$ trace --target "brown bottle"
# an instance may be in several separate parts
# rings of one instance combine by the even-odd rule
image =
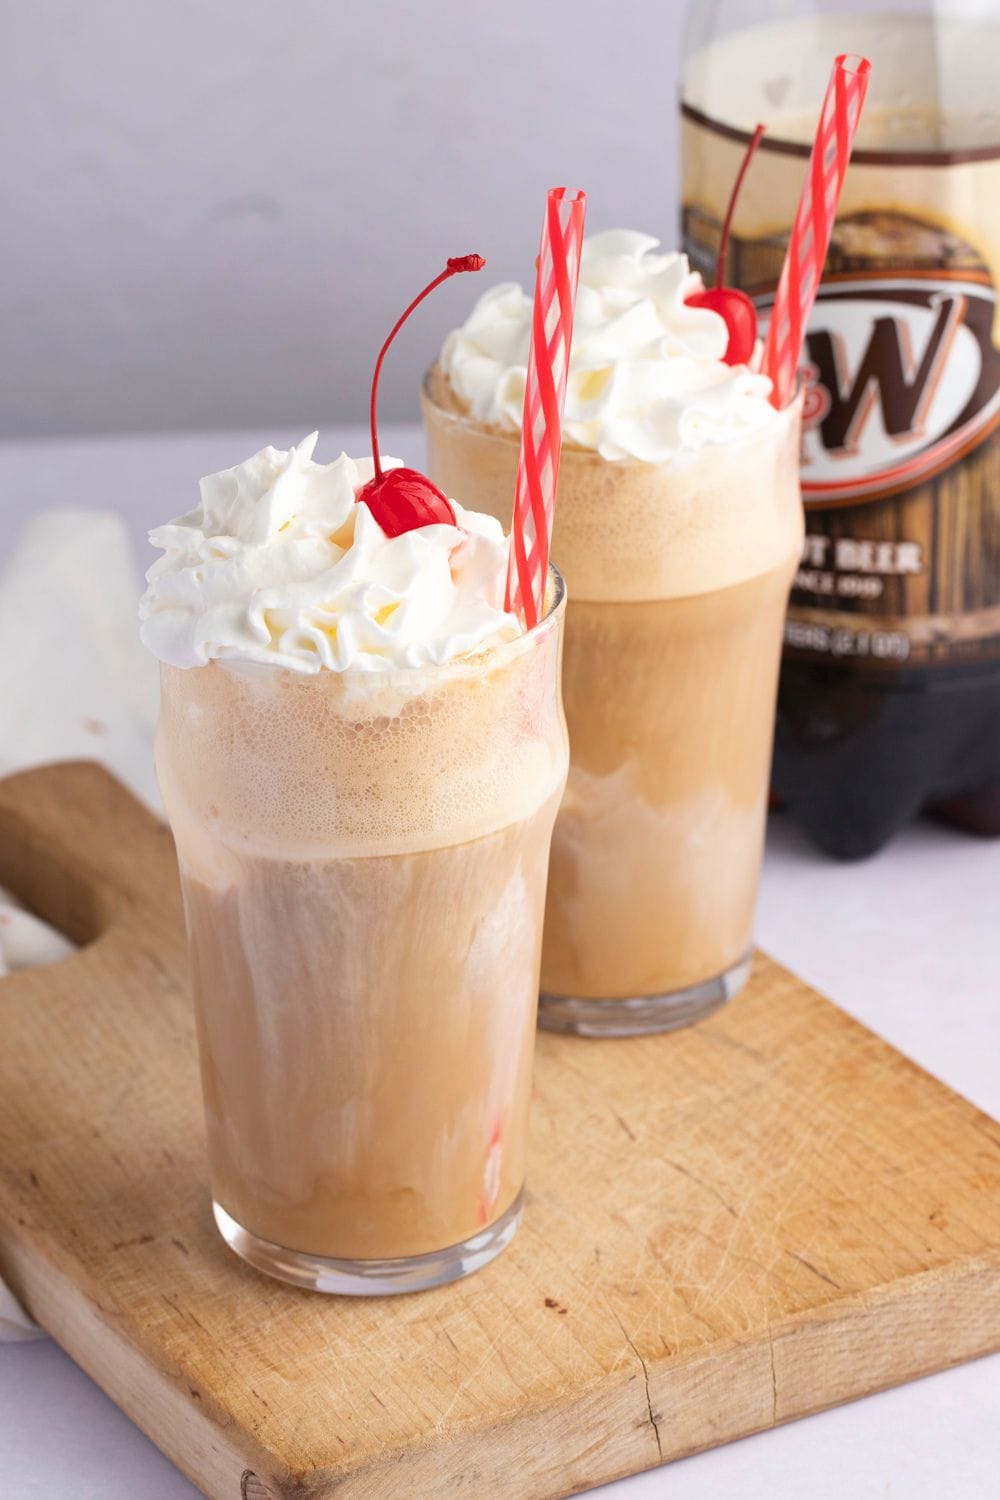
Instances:
[[[775,793],[822,848],[846,858],[869,854],[924,807],[978,833],[1000,834],[1000,367],[996,284],[1000,277],[1000,113],[994,73],[1000,50],[1000,5],[994,0],[911,3],[905,13],[876,16],[804,4],[752,5],[693,4],[682,103],[684,246],[695,266],[707,273],[714,260],[727,182],[757,120],[769,127],[743,189],[730,252],[731,279],[754,296],[765,319],[783,257],[830,63],[839,51],[863,53],[873,62],[867,102],[803,356],[806,397],[802,465],[807,535],[786,625],[774,764]]]

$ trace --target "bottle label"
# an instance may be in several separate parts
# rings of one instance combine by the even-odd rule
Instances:
[[[969,660],[1000,660],[1000,358],[996,285],[1000,268],[1000,151],[886,153],[858,151],[850,168],[819,295],[810,318],[800,372],[805,385],[802,476],[807,532],[786,622],[786,657],[862,661],[875,670]],[[765,327],[809,153],[802,145],[765,138],[743,193],[755,187],[749,210],[739,213],[729,251],[732,280],[756,298]],[[694,267],[711,276],[725,203],[708,201],[704,184],[724,184],[730,154],[737,160],[746,135],[684,109],[684,245]]]

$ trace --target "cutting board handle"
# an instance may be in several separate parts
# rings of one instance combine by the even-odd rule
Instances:
[[[122,907],[136,900],[135,875],[145,846],[161,858],[171,839],[164,825],[138,803],[110,773],[96,763],[80,761],[48,765],[0,779],[0,883],[15,893],[32,911],[80,945],[88,944],[113,925]]]

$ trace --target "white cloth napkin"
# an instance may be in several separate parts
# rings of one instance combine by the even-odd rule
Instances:
[[[114,515],[77,509],[60,509],[42,513],[27,524],[0,575],[0,776],[47,761],[86,758],[102,761],[146,803],[159,806],[151,762],[157,698],[157,666],[139,644],[136,609],[140,586],[123,522]],[[0,975],[67,957],[74,947],[67,939],[24,910],[14,896],[0,889]],[[0,1342],[44,1337],[0,1280]],[[0,976],[0,1014],[5,994]]]
[[[18,970],[56,962],[74,952],[76,948],[68,939],[27,911],[12,893],[0,886],[0,977]]]

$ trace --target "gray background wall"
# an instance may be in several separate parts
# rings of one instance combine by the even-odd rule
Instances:
[[[301,428],[363,417],[373,354],[398,311],[449,255],[479,249],[491,262],[479,280],[530,279],[545,186],[564,181],[588,188],[591,228],[630,224],[676,241],[676,63],[683,5],[677,0],[495,0],[423,0],[7,0],[0,10],[0,180],[3,184],[0,278],[0,436],[290,423]],[[443,335],[470,306],[476,282],[443,288],[395,351],[382,388],[385,416],[414,416],[417,377]]]

